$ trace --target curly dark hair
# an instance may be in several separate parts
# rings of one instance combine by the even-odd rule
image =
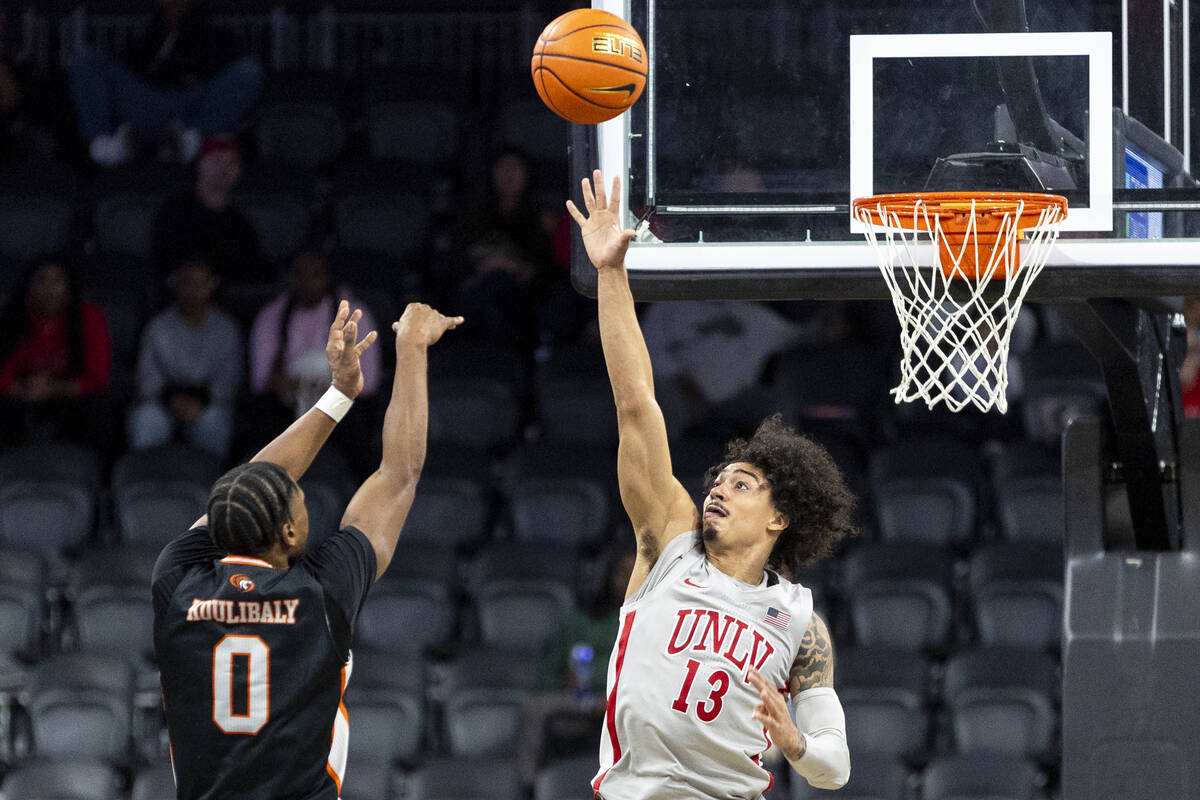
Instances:
[[[783,423],[779,413],[763,421],[749,440],[739,438],[727,443],[724,460],[706,471],[705,486],[710,488],[719,472],[731,463],[740,462],[752,464],[763,472],[775,508],[789,519],[789,526],[781,532],[766,565],[790,577],[802,567],[813,564],[829,555],[840,541],[858,532],[851,516],[857,499],[847,487],[837,466],[824,447],[798,433]]]

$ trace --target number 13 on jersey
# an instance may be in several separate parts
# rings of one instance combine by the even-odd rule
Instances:
[[[269,718],[269,647],[260,637],[252,635],[228,635],[223,637],[213,649],[213,720],[225,734],[257,734]],[[244,679],[235,687],[235,660],[245,659]],[[243,713],[235,713],[235,699],[242,700]]]

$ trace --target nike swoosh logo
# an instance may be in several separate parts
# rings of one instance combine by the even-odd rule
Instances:
[[[695,588],[704,589],[708,588],[707,586],[703,586],[696,584],[689,579],[685,578],[684,583]]]
[[[636,90],[636,85],[632,83],[619,86],[603,87],[591,87],[589,91],[609,93],[615,93],[622,92],[626,93],[627,98],[631,97]]]

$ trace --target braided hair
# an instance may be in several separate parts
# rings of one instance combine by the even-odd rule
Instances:
[[[298,487],[282,466],[268,462],[252,462],[230,469],[215,483],[210,493],[207,509],[210,536],[217,547],[228,553],[250,556],[257,556],[267,551],[279,540],[283,525],[292,520],[290,501]]]

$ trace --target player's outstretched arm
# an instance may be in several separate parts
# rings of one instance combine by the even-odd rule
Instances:
[[[636,313],[623,258],[635,232],[621,228],[619,210],[620,178],[613,179],[611,198],[606,195],[601,172],[596,170],[591,181],[582,179],[582,193],[587,213],[586,217],[569,199],[566,208],[579,225],[587,252],[598,272],[598,302],[601,339],[616,405],[619,431],[618,476],[622,500],[638,537],[639,553],[630,586],[630,593],[640,584],[663,546],[673,537],[692,528],[697,511],[689,495],[673,476],[665,422],[654,395],[653,372]]]
[[[845,730],[845,716],[834,689],[833,678],[834,662],[832,642],[825,621],[815,612],[790,670],[787,690],[791,697],[792,715],[788,711],[780,690],[772,686],[752,667],[748,674],[749,680],[760,691],[760,703],[754,711],[754,718],[759,721],[794,769],[815,788],[839,789],[849,780],[850,762]]]
[[[398,322],[393,324],[397,361],[391,397],[385,415],[382,435],[383,453],[380,467],[368,477],[352,498],[341,521],[341,527],[353,526],[361,530],[374,547],[377,564],[376,580],[386,571],[414,497],[416,485],[425,459],[428,416],[427,372],[427,348],[439,340],[444,333],[462,323],[462,317],[446,317],[427,305],[411,302]]]
[[[377,331],[370,331],[362,339],[358,340],[358,324],[362,316],[362,309],[355,309],[352,313],[348,301],[342,300],[330,328],[326,348],[326,353],[331,372],[331,390],[315,405],[257,453],[250,461],[268,461],[282,466],[293,480],[299,481],[331,434],[340,418],[362,390],[364,382],[360,362],[361,357],[377,338]],[[207,515],[203,515],[192,527],[207,526]]]

